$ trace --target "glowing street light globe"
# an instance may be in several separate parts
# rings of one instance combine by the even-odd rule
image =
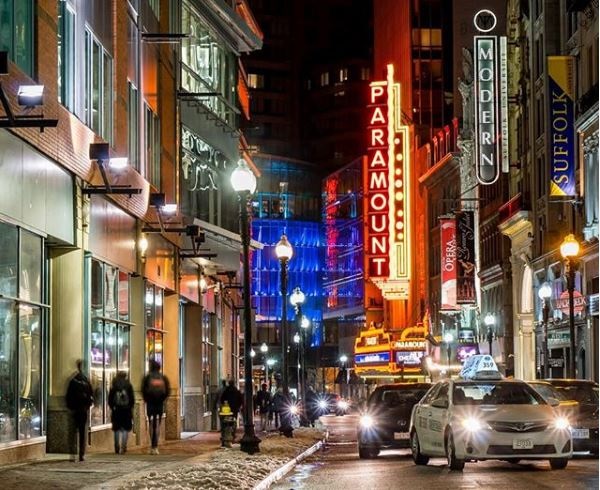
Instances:
[[[256,353],[253,348],[252,350],[251,348],[250,353],[250,357],[253,358],[255,357]]]
[[[271,367],[275,364],[276,360],[274,359],[267,359],[267,361],[266,361],[268,366]]]
[[[293,250],[292,246],[287,239],[285,234],[281,236],[280,241],[276,244],[275,249],[275,254],[279,260],[288,260],[292,258],[293,254]]]
[[[342,355],[341,357],[340,355],[340,362],[345,363],[348,361],[348,357],[346,355]]]
[[[310,324],[310,320],[305,316],[303,314],[300,324],[301,328],[305,329],[309,328]]]
[[[454,339],[453,335],[450,333],[446,333],[443,338],[444,342],[448,344],[452,342]]]
[[[300,335],[297,333],[296,333],[293,338],[294,343],[298,344],[299,342],[300,344]]]
[[[560,247],[561,254],[565,259],[567,258],[576,257],[579,253],[580,247],[579,243],[573,234],[568,234],[564,239]]]
[[[552,289],[550,285],[546,282],[541,285],[538,291],[538,297],[543,300],[546,300],[552,297]]]
[[[296,306],[304,304],[306,298],[305,295],[300,288],[301,287],[296,287],[290,296],[290,302],[292,306],[296,307]]]
[[[266,343],[264,341],[263,343],[260,347],[260,352],[264,354],[264,353],[268,352],[268,347]]]
[[[254,174],[243,159],[239,159],[237,167],[231,172],[230,180],[233,190],[238,193],[245,192],[252,194],[255,192],[257,184],[256,178]]]
[[[493,326],[495,323],[495,318],[493,314],[491,313],[489,313],[485,316],[484,321],[485,325],[489,327]]]

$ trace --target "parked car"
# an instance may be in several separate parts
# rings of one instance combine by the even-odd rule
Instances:
[[[548,459],[552,469],[564,469],[572,455],[572,442],[569,420],[554,413],[553,406],[559,406],[559,400],[551,399],[551,405],[536,391],[524,381],[503,379],[490,355],[477,355],[469,359],[461,373],[462,379],[439,381],[413,409],[410,427],[410,442],[413,459],[416,465],[426,465],[431,457],[446,457],[451,470],[463,470],[466,461],[497,459],[517,462],[522,459]]]
[[[547,379],[546,381],[551,384],[567,399],[572,399],[578,402],[579,406],[577,417],[571,421],[574,451],[589,451],[595,455],[599,455],[599,384],[589,380],[559,379]]]
[[[412,408],[425,394],[431,387],[431,383],[400,383],[380,386],[373,391],[360,418],[357,432],[359,458],[373,458],[377,456],[382,448],[398,448],[409,447],[409,425]]]

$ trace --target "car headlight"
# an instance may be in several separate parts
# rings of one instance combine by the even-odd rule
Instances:
[[[565,417],[560,417],[554,420],[554,427],[557,429],[561,430],[565,430],[570,428],[570,424],[569,420]]]
[[[319,400],[318,403],[318,407],[322,409],[328,408],[327,407],[328,405],[326,401],[324,400]]]
[[[348,402],[347,402],[344,400],[340,400],[338,403],[338,407],[343,410],[346,410],[348,407]]]
[[[469,417],[462,420],[462,427],[471,432],[475,432],[480,430],[484,428],[486,426],[480,420],[474,417]]]
[[[360,424],[363,428],[367,429],[373,427],[374,425],[374,419],[369,415],[362,415],[360,419]]]

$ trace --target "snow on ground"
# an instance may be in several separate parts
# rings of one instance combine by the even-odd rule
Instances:
[[[209,490],[226,489],[246,489],[251,488],[277,469],[324,437],[323,432],[317,429],[299,428],[294,431],[294,438],[287,438],[276,433],[261,435],[260,452],[254,455],[249,455],[240,451],[239,444],[230,449],[222,448],[207,458],[196,458],[184,461],[178,468],[168,471],[154,470],[134,480],[127,481],[120,489],[150,490],[167,488],[172,489],[205,489]]]

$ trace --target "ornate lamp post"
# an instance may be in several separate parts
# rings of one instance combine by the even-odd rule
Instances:
[[[288,346],[287,315],[287,273],[288,263],[293,255],[293,249],[286,236],[283,234],[280,240],[275,247],[275,252],[277,257],[280,262],[281,280],[282,310],[281,333],[282,365],[282,386],[284,397],[289,405],[289,385],[287,352]],[[287,437],[292,437],[293,430],[288,412],[285,409],[281,417],[281,426],[280,431]]]
[[[295,319],[296,327],[299,331],[301,329],[302,313],[302,305],[305,303],[306,297],[300,288],[301,287],[295,287],[290,297],[290,304],[294,307],[296,316]],[[298,376],[298,396],[301,400],[303,397],[303,393],[304,387],[301,382]],[[300,363],[300,343],[303,339],[297,334],[299,338],[298,343],[298,347],[299,365]],[[300,367],[298,373],[300,375]]]
[[[347,372],[347,368],[348,356],[344,354],[342,354],[339,359],[340,362],[343,370],[344,378],[344,382],[342,387],[344,392],[342,394],[345,398],[347,395],[347,386],[346,386],[348,382]]]
[[[549,366],[548,331],[549,311],[550,303],[550,299],[552,295],[552,287],[546,282],[538,289],[538,295],[542,303],[543,325],[543,374],[544,377],[549,377]]]
[[[300,344],[301,340],[300,333],[296,332],[293,337],[293,341],[296,345],[297,355],[297,387],[298,399],[301,399],[301,361],[300,352],[301,348]]]
[[[576,378],[576,346],[575,337],[576,333],[575,328],[574,299],[575,277],[577,262],[577,258],[579,254],[580,244],[572,233],[566,236],[560,246],[561,255],[565,260],[565,271],[567,278],[567,287],[569,298],[569,315],[570,347],[569,370],[568,376],[571,378]]]
[[[256,178],[243,159],[239,159],[237,168],[231,174],[230,181],[234,191],[238,194],[240,214],[240,231],[243,253],[243,300],[244,322],[244,378],[245,382],[244,391],[244,434],[240,442],[241,450],[249,454],[253,454],[259,451],[260,440],[255,434],[253,418],[253,399],[251,341],[252,337],[250,291],[250,269],[249,260],[250,228],[248,216],[249,199],[256,189]]]
[[[495,316],[491,313],[487,313],[484,319],[484,323],[487,328],[487,338],[489,349],[489,355],[492,355],[492,349],[493,337],[495,321]]]
[[[263,364],[265,368],[265,383],[268,378],[268,368],[266,362],[266,355],[268,351],[268,346],[264,341],[260,347],[260,350],[262,354],[262,358]]]
[[[272,369],[276,361],[275,360],[275,359],[270,358],[266,360],[267,369],[271,368]],[[269,392],[271,392],[272,388],[271,376],[270,376],[267,371],[268,377],[267,379]]]

